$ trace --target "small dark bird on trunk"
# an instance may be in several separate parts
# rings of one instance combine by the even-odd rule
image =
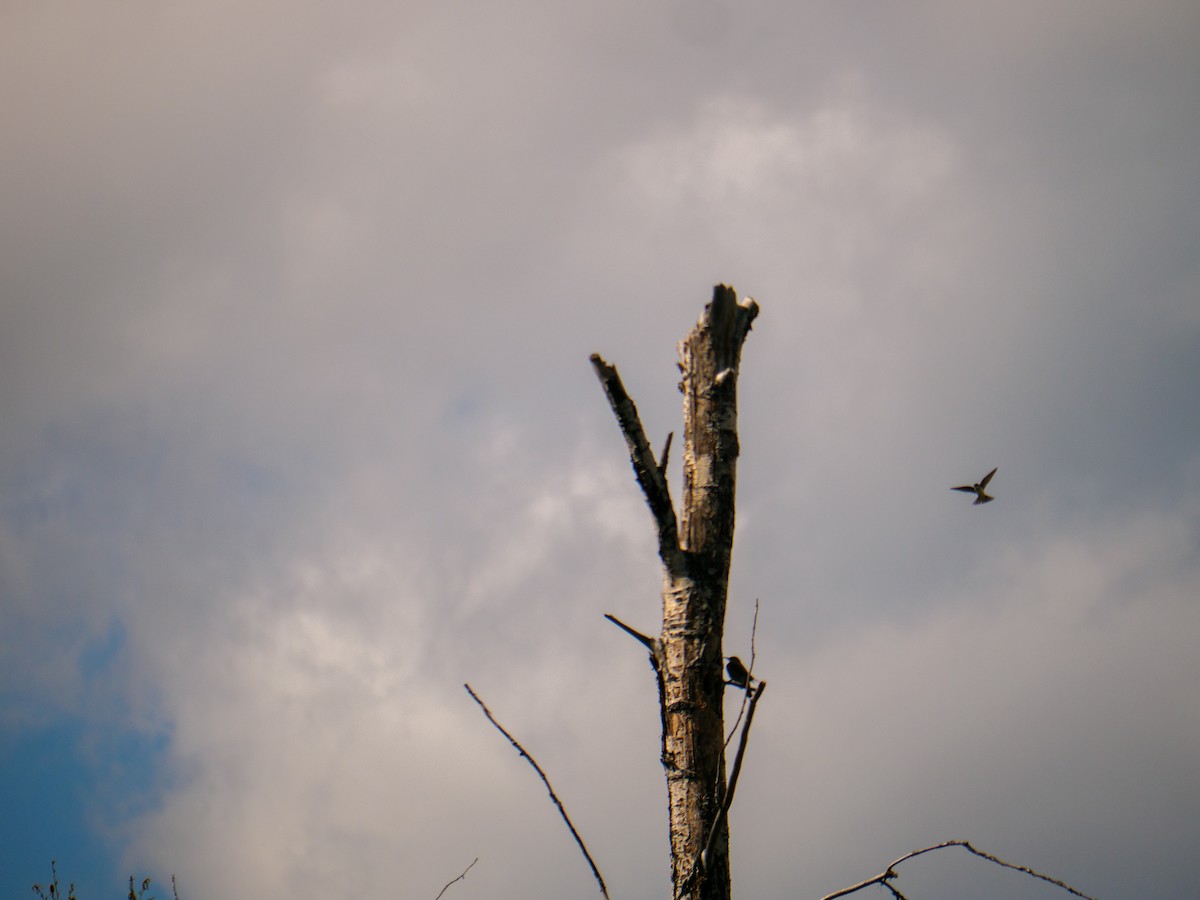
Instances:
[[[733,656],[728,659],[726,670],[729,677],[728,683],[742,688],[748,691],[751,689],[751,685],[752,679],[747,669],[738,657]]]

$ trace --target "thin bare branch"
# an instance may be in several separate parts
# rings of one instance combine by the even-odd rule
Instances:
[[[505,736],[521,756],[525,758],[537,773],[547,788],[549,795],[567,826],[589,865],[603,896],[608,899],[606,886],[603,878],[579,834],[572,823],[563,805],[556,794],[545,773],[536,761],[510,733],[499,724],[488,708],[468,684],[464,684],[465,689],[480,707],[493,726]]]
[[[1033,877],[1047,882],[1085,900],[1095,900],[1097,899],[1081,892],[1063,881],[1046,875],[1030,868],[1007,862],[976,848],[968,842],[964,841],[962,845],[968,852],[1001,866],[1025,873]]]
[[[479,861],[477,856],[470,865],[469,864],[460,875],[446,884],[435,898],[435,900],[439,900],[451,885],[459,881],[464,881],[466,873]]]
[[[750,676],[753,677],[754,665],[756,658],[756,637],[757,627],[760,605],[760,600],[756,597],[754,614],[752,622],[751,645],[751,657],[750,666],[748,671]]]
[[[654,456],[647,439],[635,405],[623,386],[617,370],[602,359],[599,354],[592,354],[590,360],[605,391],[626,441],[635,474],[658,528],[660,557],[668,571],[679,572],[683,569],[684,557],[679,545],[677,517],[668,490],[663,470]]]
[[[977,856],[1000,866],[1018,871],[1047,882],[1085,900],[1097,900],[1062,881],[1027,867],[1007,862],[983,851],[977,849],[966,840],[952,840],[911,852],[895,860],[879,875],[855,885],[834,892],[825,896],[822,900],[835,900],[876,884],[884,886],[896,896],[900,896],[890,882],[898,877],[895,868],[902,863],[919,855],[949,847],[960,847]]]
[[[766,687],[766,681],[760,681],[757,687],[753,689],[753,694],[750,700],[745,724],[742,730],[727,790],[725,792],[720,812],[714,823],[706,843],[704,854],[707,855],[713,844],[716,834],[726,817],[733,800],[743,761],[749,733],[756,707]]]
[[[669,454],[673,438],[673,432],[669,432],[659,457],[658,468],[665,482],[666,476],[666,471],[669,460]]]
[[[750,665],[747,672],[747,687],[753,684],[753,674],[756,655],[756,633],[760,601],[756,598],[755,609],[752,624]],[[727,749],[732,738],[736,734],[742,718],[745,713],[751,692],[747,690],[743,695],[739,708],[738,715],[723,745],[723,750]]]
[[[646,635],[627,625],[612,615],[607,613],[603,616],[617,626],[629,634],[648,648],[652,656],[657,660],[659,653],[660,641],[656,638]]]

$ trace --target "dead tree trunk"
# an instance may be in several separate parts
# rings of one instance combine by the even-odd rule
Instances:
[[[672,873],[675,897],[693,900],[728,900],[731,891],[728,832],[723,806],[726,787],[723,722],[724,662],[722,640],[734,526],[734,501],[738,452],[736,385],[742,345],[759,310],[753,299],[740,304],[732,287],[719,285],[697,324],[679,345],[684,424],[682,514],[677,518],[665,481],[669,436],[660,461],[654,458],[632,400],[627,395],[614,368],[594,354],[591,359],[626,438],[635,473],[657,525],[663,572],[661,636],[652,639],[623,626],[649,647],[657,676],[662,718],[662,758],[668,789]]]

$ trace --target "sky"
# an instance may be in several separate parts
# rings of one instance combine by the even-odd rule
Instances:
[[[57,869],[84,900],[123,896],[129,875],[178,882],[181,897],[433,896],[479,858],[446,898],[599,895],[541,783],[463,691],[468,682],[545,769],[617,899],[669,897],[669,864],[655,684],[643,650],[602,616],[656,632],[661,602],[654,527],[588,354],[617,365],[654,445],[682,427],[675,350],[721,282],[762,307],[742,353],[737,525],[724,648],[748,660],[756,602],[755,673],[766,681],[730,818],[734,896],[812,899],[872,876],[907,851],[956,838],[1102,898],[1195,898],[1200,882],[1200,405],[1200,6],[1189,0],[818,2],[372,2],[7,2],[0,10],[0,895],[19,898]],[[1065,897],[1054,888],[948,849],[904,864],[897,887],[913,900]],[[948,490],[998,467],[988,506]]]

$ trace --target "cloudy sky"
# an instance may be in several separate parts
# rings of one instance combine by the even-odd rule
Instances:
[[[655,444],[681,425],[674,349],[722,281],[762,306],[743,354],[738,522],[725,647],[747,659],[757,597],[757,673],[768,680],[731,817],[734,891],[749,898],[813,898],[875,874],[903,852],[956,837],[1104,898],[1195,898],[1200,878],[1200,182],[1200,6],[1191,1],[653,2],[40,2],[7,0],[0,19],[0,894],[20,897],[57,862],[85,900],[117,897],[128,874],[178,878],[182,897],[432,896],[478,857],[447,898],[595,897],[593,881],[535,776],[462,691],[468,681],[546,768],[618,899],[668,897],[666,814],[653,677],[640,647],[601,618],[606,611],[651,632],[660,613],[654,529],[587,354],[617,364]],[[907,863],[898,886],[914,899],[1065,896],[951,850]],[[997,467],[992,505],[947,490]]]

